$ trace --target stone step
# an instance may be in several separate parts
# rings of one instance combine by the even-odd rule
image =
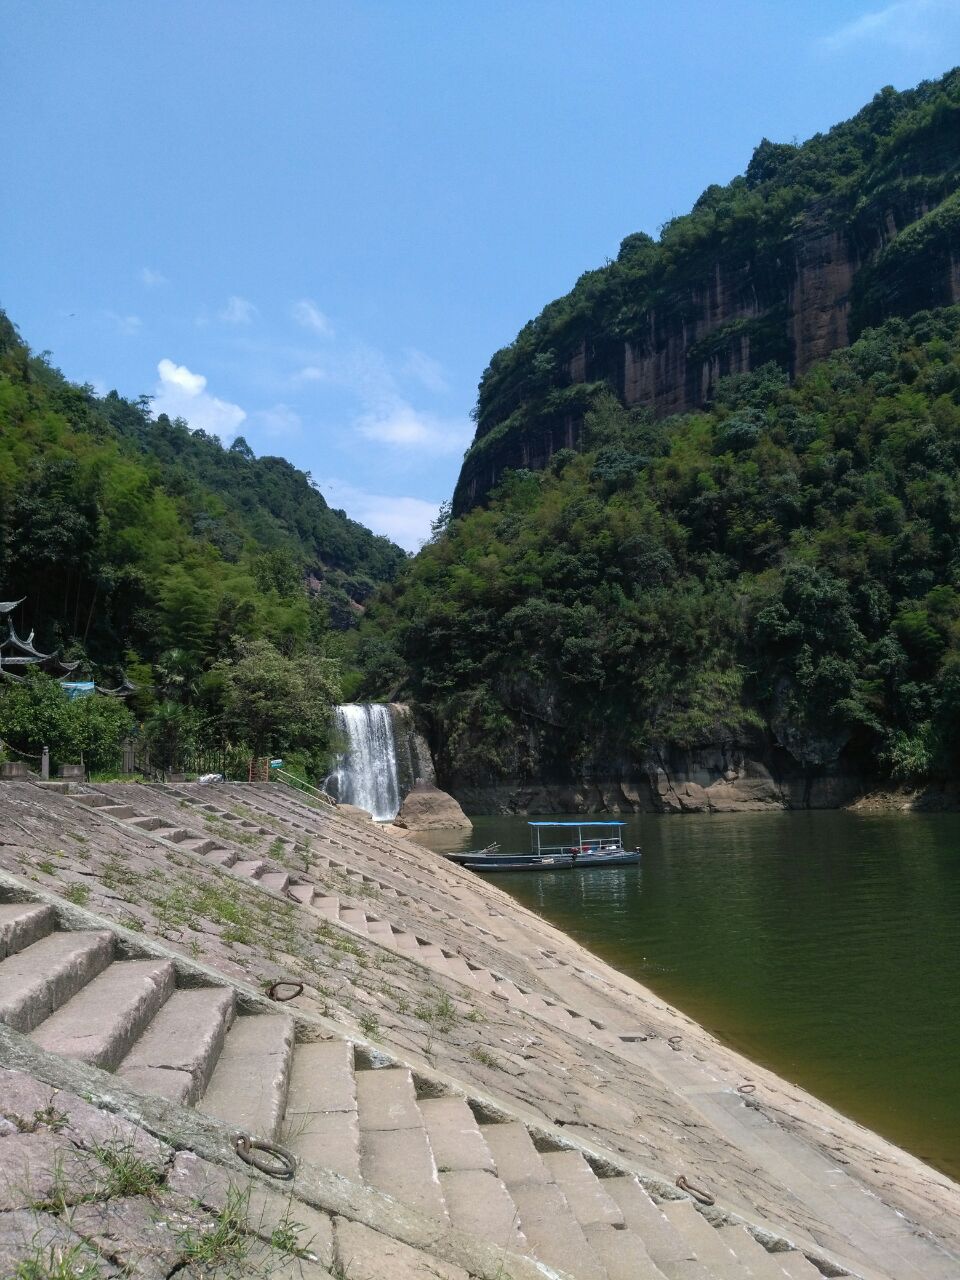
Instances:
[[[424,1121],[417,1103],[415,1088],[411,1072],[405,1067],[358,1070],[355,1076],[360,1131],[411,1128],[423,1128]]]
[[[497,984],[497,980],[493,973],[488,970],[481,968],[474,968],[468,965],[468,969],[470,969],[470,975],[465,981],[478,990],[487,993],[493,992]]]
[[[403,951],[413,954],[419,952],[420,944],[415,934],[404,931],[393,933],[392,944],[397,950]]]
[[[563,1192],[581,1226],[601,1223],[614,1226],[622,1226],[624,1221],[622,1212],[617,1204],[603,1189],[603,1185],[580,1152],[572,1150],[541,1153],[541,1160],[551,1176]]]
[[[286,1014],[238,1016],[229,1032],[207,1089],[197,1105],[198,1110],[252,1136],[272,1141],[277,1136],[285,1109],[294,1040],[294,1021]]]
[[[607,1280],[606,1272],[576,1219],[566,1198],[560,1188],[552,1182],[526,1182],[514,1184],[504,1178],[508,1190],[517,1207],[520,1227],[534,1256],[544,1263],[570,1274],[580,1280]]]
[[[386,1194],[444,1224],[450,1223],[441,1186],[426,1131],[422,1126],[390,1129],[363,1129],[361,1109],[360,1168],[362,1179]],[[383,1072],[365,1074],[388,1074]]]
[[[290,883],[290,878],[288,873],[267,871],[258,877],[260,883],[265,886],[281,894],[285,892]]]
[[[373,918],[368,918],[366,927],[366,931],[369,937],[388,942],[393,936],[393,932],[389,922],[381,919]]]
[[[186,829],[174,826],[166,827],[166,826],[151,832],[156,836],[169,842],[178,844],[183,842],[190,838],[192,833]]]
[[[182,847],[188,849],[193,853],[204,855],[218,848],[217,842],[209,838],[201,837],[191,837],[179,843]]]
[[[358,1071],[355,1075],[360,1136],[360,1168],[363,1179],[384,1192],[436,1219],[447,1222],[448,1218],[429,1140],[417,1102],[411,1071],[404,1068],[391,1068]]]
[[[481,1134],[493,1158],[500,1177],[509,1185],[520,1183],[549,1183],[551,1178],[525,1127],[518,1122],[481,1125]]]
[[[338,898],[331,896],[317,896],[313,897],[312,908],[325,918],[333,922],[339,922],[340,914],[340,907]]]
[[[494,1159],[471,1110],[465,1099],[454,1096],[421,1099],[418,1105],[430,1142],[439,1173],[456,1170],[476,1170],[495,1173]]]
[[[106,931],[59,931],[42,938],[0,962],[0,1021],[21,1032],[30,1032],[109,965],[113,957],[113,935]]]
[[[690,1199],[671,1201],[664,1201],[661,1206],[664,1215],[694,1252],[697,1260],[713,1280],[746,1280],[750,1272],[737,1258],[718,1231],[698,1211]]]
[[[784,1254],[768,1252],[743,1226],[727,1226],[714,1229],[716,1233],[748,1271],[753,1280],[787,1280],[787,1275],[780,1262]]]
[[[100,807],[103,813],[119,820],[125,820],[143,816],[132,806],[113,802]]]
[[[52,932],[56,925],[56,914],[52,906],[30,903],[2,903],[0,907],[0,960],[26,948]]]
[[[604,1180],[604,1191],[620,1206],[627,1228],[641,1237],[647,1251],[656,1264],[667,1274],[683,1263],[696,1262],[694,1249],[671,1223],[634,1177],[624,1176]]]
[[[823,1273],[809,1261],[803,1253],[797,1250],[793,1250],[776,1255],[781,1268],[789,1280],[822,1280]]]
[[[329,1040],[297,1045],[292,1068],[282,1141],[299,1157],[335,1171],[353,1180],[360,1179],[360,1141],[352,1046],[347,1041]]]
[[[218,846],[214,847],[206,851],[205,856],[208,861],[229,869],[236,865],[239,857],[235,851]]]
[[[262,860],[239,860],[232,864],[231,870],[237,875],[246,877],[252,879],[257,879],[261,876],[265,869],[266,865]]]
[[[312,884],[304,883],[289,885],[287,891],[290,896],[302,904],[308,906],[315,902],[315,888]]]
[[[517,1007],[525,1008],[527,1004],[526,997],[510,979],[500,979],[493,990],[493,994]]]
[[[107,1070],[112,1070],[121,1062],[175,988],[175,971],[171,961],[150,959],[118,961],[110,965],[34,1030],[30,1036],[41,1048]]]
[[[366,913],[360,909],[355,907],[344,906],[340,908],[339,916],[340,922],[354,929],[365,932],[366,931],[367,921]]]
[[[133,826],[145,831],[154,831],[164,827],[167,825],[163,819],[155,816],[138,816],[129,818],[128,825]]]
[[[473,972],[465,960],[459,955],[446,956],[446,969],[450,976],[464,983],[473,984]]]
[[[99,793],[88,793],[76,795],[76,802],[86,807],[94,809],[104,808],[114,804],[113,798]]]
[[[141,1037],[120,1064],[117,1074],[127,1079],[133,1086],[183,1104],[192,1104],[202,1095],[210,1079],[222,1049],[227,1032],[234,1018],[235,1000],[231,988],[208,987],[174,991]]]
[[[480,1237],[500,1249],[507,1249],[524,1253],[528,1251],[529,1244],[520,1226],[518,1208],[502,1180],[492,1171],[474,1168],[466,1168],[446,1170],[440,1168],[439,1175],[440,1185],[451,1223],[455,1227]]]
[[[597,1223],[583,1227],[585,1236],[604,1269],[609,1280],[668,1280],[664,1273],[651,1259],[641,1238],[637,1233],[628,1229],[619,1229],[609,1224]]]

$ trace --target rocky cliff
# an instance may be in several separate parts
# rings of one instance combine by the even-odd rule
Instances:
[[[904,95],[886,89],[855,118],[797,148],[761,142],[744,176],[704,193],[691,213],[666,225],[657,243],[641,233],[626,238],[616,261],[581,278],[570,295],[551,304],[493,359],[480,385],[475,441],[465,459],[454,499],[455,515],[480,502],[508,468],[542,469],[560,448],[578,448],[585,413],[598,389],[611,388],[625,405],[648,409],[656,418],[694,410],[709,402],[719,378],[773,361],[797,376],[867,327],[892,316],[960,301],[960,205],[956,192],[960,158],[960,76],[956,72]]]

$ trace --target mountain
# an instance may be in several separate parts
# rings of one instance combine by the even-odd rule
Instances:
[[[5,599],[28,598],[16,616],[21,631],[36,627],[39,644],[85,654],[96,667],[153,659],[174,648],[199,667],[215,659],[234,635],[270,638],[287,651],[328,630],[353,626],[375,586],[394,578],[406,559],[404,551],[328,506],[307,475],[279,457],[256,457],[241,438],[226,449],[219,440],[162,415],[153,420],[147,400],[129,401],[112,392],[102,397],[69,381],[23,343],[9,319],[0,312],[0,594]]]
[[[508,468],[544,468],[558,449],[579,447],[585,413],[607,389],[626,406],[646,408],[657,418],[701,408],[712,400],[720,379],[774,362],[794,377],[885,319],[960,301],[960,69],[904,93],[886,87],[858,115],[801,145],[761,141],[743,175],[705,190],[690,213],[665,224],[657,241],[640,232],[625,238],[615,261],[583,275],[569,294],[549,304],[508,346],[495,353],[480,383],[474,441],[465,458],[452,505],[458,516],[485,499]]]
[[[407,691],[430,726],[440,782],[473,811],[831,806],[890,775],[910,780],[955,779],[960,762],[960,306],[887,321],[792,382],[776,364],[718,380],[710,410],[659,421],[607,393],[585,415],[578,451],[560,449],[543,472],[511,471],[484,505],[454,519],[374,602],[366,620],[370,688],[406,669]]]

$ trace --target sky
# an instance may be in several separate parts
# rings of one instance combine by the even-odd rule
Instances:
[[[0,302],[27,341],[77,382],[152,398],[153,411],[177,415],[228,442],[240,433],[258,454],[280,454],[309,472],[330,504],[415,551],[452,488],[470,438],[477,383],[492,354],[584,272],[615,256],[622,238],[686,212],[704,187],[742,172],[759,140],[799,141],[851,115],[887,83],[905,89],[960,62],[959,0],[275,0],[0,0],[0,79],[4,98],[0,216]]]

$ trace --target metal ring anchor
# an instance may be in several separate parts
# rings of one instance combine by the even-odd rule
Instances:
[[[293,1180],[297,1167],[297,1161],[294,1155],[281,1146],[266,1141],[254,1139],[243,1133],[239,1133],[235,1140],[235,1151],[242,1160],[269,1176],[282,1180]],[[256,1153],[263,1152],[269,1158],[265,1159]]]
[[[752,1094],[756,1092],[757,1087],[755,1083],[749,1081],[739,1084],[737,1087],[737,1091],[741,1094]]]
[[[682,1039],[683,1039],[681,1035],[678,1034],[668,1037],[667,1042],[672,1050],[676,1051],[681,1051]]]
[[[269,999],[282,1003],[290,1001],[298,997],[304,990],[304,983],[291,980],[275,980],[267,989],[266,993]],[[282,995],[278,993],[278,988],[289,987],[295,988],[291,994]]]
[[[684,1175],[680,1175],[676,1180],[676,1186],[680,1189],[686,1192],[700,1203],[706,1206],[711,1206],[715,1204],[715,1198],[709,1193],[691,1184]]]

